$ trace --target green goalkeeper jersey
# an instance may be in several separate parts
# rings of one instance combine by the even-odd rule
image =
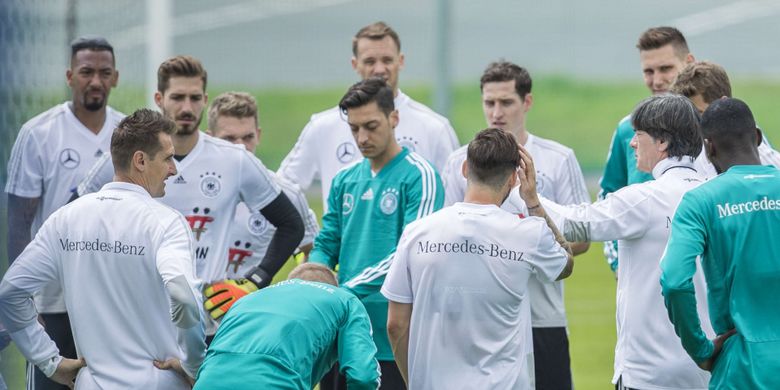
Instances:
[[[780,170],[770,166],[733,166],[726,172],[690,191],[683,197],[672,222],[670,239],[661,265],[662,271],[661,281],[665,302],[671,319],[686,351],[698,363],[712,356],[714,345],[702,332],[696,310],[696,298],[691,280],[697,269],[697,256],[701,255],[701,264],[707,283],[707,299],[712,327],[718,335],[735,328],[737,333],[726,341],[724,348],[715,363],[709,388],[748,389],[780,389],[780,307],[777,300],[780,295],[780,179]]]
[[[315,242],[309,261],[324,264],[332,268],[339,264],[339,284],[361,298],[369,314],[374,332],[373,336],[378,350],[377,360],[394,360],[386,329],[388,302],[379,292],[389,267],[398,242],[405,225],[441,208],[444,201],[444,193],[440,177],[431,164],[417,154],[404,149],[375,175],[371,170],[370,161],[366,159],[343,169],[334,178],[328,198],[328,211],[323,218],[323,226]]]
[[[372,339],[369,319],[363,306],[355,296],[328,284],[294,279],[281,282],[242,298],[228,311],[219,327],[198,373],[195,390],[287,389],[296,390],[312,389],[337,361],[350,389],[376,389],[379,385],[379,367],[375,358],[376,348]]]

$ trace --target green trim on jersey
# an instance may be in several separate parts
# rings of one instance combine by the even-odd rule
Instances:
[[[661,262],[663,294],[669,315],[686,351],[697,363],[708,359],[713,353],[713,344],[702,331],[697,313],[692,277],[697,268],[697,256],[701,255],[701,266],[707,281],[707,299],[713,328],[718,335],[735,328],[738,332],[728,340],[715,364],[709,388],[762,389],[780,389],[780,308],[776,300],[780,293],[780,241],[777,236],[780,226],[780,170],[770,166],[734,166],[726,172],[690,191],[683,198],[673,218],[670,238],[665,255]]]
[[[371,330],[368,316],[363,306],[355,296],[328,284],[293,279],[278,283],[242,298],[227,313],[218,330],[199,371],[195,389],[218,389],[232,390],[253,388],[264,389],[312,389],[337,361],[350,389],[376,389],[379,384],[379,368],[375,357],[376,349],[370,336]]]
[[[339,264],[339,283],[359,297],[366,307],[372,322],[379,360],[394,360],[386,331],[388,302],[379,292],[389,267],[399,239],[404,228],[407,224],[441,208],[444,201],[444,191],[440,177],[431,164],[418,155],[403,148],[401,152],[374,176],[371,171],[370,161],[366,159],[342,170],[334,178],[328,199],[328,212],[323,216],[322,227],[308,261],[324,264],[332,268]]]

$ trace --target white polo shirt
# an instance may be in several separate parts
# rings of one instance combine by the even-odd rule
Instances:
[[[337,106],[329,110],[313,115],[309,123],[305,126],[293,148],[285,158],[277,172],[280,176],[299,185],[303,189],[309,188],[314,178],[321,180],[323,205],[327,209],[327,199],[333,178],[340,169],[363,158],[355,142],[345,116],[340,111]],[[396,139],[400,145],[419,154],[433,164],[440,173],[449,155],[460,144],[448,120],[424,105],[413,100],[399,90],[394,100],[395,106],[399,113],[399,122],[395,130]]]
[[[521,219],[493,205],[458,203],[407,225],[399,242],[395,257],[381,291],[389,301],[413,304],[408,352],[409,389],[479,388],[484,389],[527,389],[532,387],[528,376],[532,342],[527,317],[528,282],[531,278],[550,283],[559,276],[566,264],[567,254],[557,242],[543,219],[534,217]]]
[[[624,387],[647,389],[707,389],[710,375],[699,368],[684,350],[668,317],[661,292],[659,263],[669,238],[671,220],[684,193],[705,181],[704,177],[694,169],[694,162],[669,158],[657,163],[652,172],[654,180],[625,187],[596,203],[565,207],[542,198],[544,208],[557,222],[569,241],[601,241],[618,240],[618,254],[619,258],[617,300],[617,327],[618,337],[615,354],[614,384],[621,376]],[[710,324],[706,302],[706,287],[702,272],[697,272],[694,278],[700,320],[709,338],[715,337]]]
[[[762,165],[769,165],[780,168],[780,153],[770,147],[766,142],[762,141],[757,148]],[[718,175],[714,166],[707,157],[704,147],[702,147],[702,151],[696,159],[695,162],[695,168],[707,178],[712,178]]]
[[[8,164],[8,181],[5,188],[6,193],[27,198],[41,198],[31,226],[31,237],[35,234],[46,219],[55,211],[68,202],[79,183],[93,164],[104,154],[110,151],[110,142],[113,131],[125,115],[106,106],[106,119],[100,131],[96,134],[84,126],[74,114],[70,107],[71,103],[65,102],[45,111],[24,124],[15,141]],[[55,284],[47,285],[36,298],[37,309],[42,313],[61,313],[65,311],[61,288]]]
[[[537,191],[543,196],[560,204],[577,204],[590,201],[582,172],[573,150],[554,141],[541,138],[529,133],[525,146],[533,158],[537,176]],[[567,326],[564,301],[564,281],[558,281],[552,284],[543,284],[532,278],[529,283],[531,295],[532,327],[563,327]],[[466,181],[462,174],[461,166],[466,159],[468,144],[453,152],[448,160],[443,178],[445,186],[445,205],[461,201],[465,195]],[[511,213],[522,215],[526,206],[514,189],[501,208]]]
[[[100,192],[85,196],[58,210],[43,225],[33,241],[12,265],[3,279],[0,297],[0,314],[20,350],[35,365],[59,355],[56,347],[35,318],[35,310],[27,297],[49,281],[56,280],[63,286],[65,304],[68,311],[77,351],[89,364],[78,373],[76,389],[189,389],[186,383],[171,371],[162,371],[152,365],[153,360],[181,359],[184,367],[194,376],[205,355],[205,337],[200,317],[200,282],[195,278],[192,238],[185,220],[180,213],[152,199],[142,187],[127,183],[109,183]],[[174,325],[173,320],[181,311],[178,300],[172,299],[171,290],[189,299],[190,320]]]
[[[234,222],[231,226],[228,240],[229,244],[228,253],[227,278],[242,278],[254,267],[258,265],[263,259],[276,230],[259,211],[251,212],[244,203],[240,203],[236,209]],[[304,223],[305,231],[304,236],[298,247],[314,243],[314,239],[319,232],[319,228],[316,215],[309,207],[306,198],[297,185],[279,177],[270,170],[269,173],[301,215]]]
[[[176,161],[177,174],[166,181],[166,194],[160,201],[182,213],[189,224],[195,239],[196,273],[207,284],[227,278],[229,231],[233,223],[237,205],[243,201],[249,209],[259,211],[276,198],[281,191],[262,162],[240,145],[236,145],[200,132],[198,141],[192,151],[182,161]],[[98,162],[78,188],[80,195],[92,192],[113,178],[113,166],[109,156]]]

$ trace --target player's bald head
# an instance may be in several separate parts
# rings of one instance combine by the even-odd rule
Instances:
[[[745,102],[735,98],[723,98],[713,101],[702,115],[701,126],[703,137],[709,142],[716,144],[719,149],[726,151],[749,151],[756,148],[758,143],[756,125],[752,112]]]
[[[290,272],[287,279],[298,279],[329,284],[334,286],[338,286],[338,283],[332,271],[323,265],[314,263],[304,263],[299,265]]]

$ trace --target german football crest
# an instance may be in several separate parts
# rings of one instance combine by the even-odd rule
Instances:
[[[268,228],[269,224],[266,218],[259,212],[250,215],[247,221],[247,230],[254,235],[258,236],[263,234]]]
[[[209,198],[213,198],[217,196],[221,191],[221,175],[219,175],[214,172],[207,172],[201,175],[200,174],[201,179],[200,184],[200,189],[203,195]]]
[[[397,141],[400,146],[405,147],[411,152],[412,152],[416,151],[416,147],[418,143],[413,137],[407,136],[404,136],[397,138]]]
[[[342,213],[343,215],[347,215],[351,213],[354,207],[354,197],[351,193],[347,193],[343,195],[342,206]]]
[[[185,218],[188,222],[192,231],[195,235],[196,241],[199,241],[202,233],[204,233],[207,229],[207,224],[213,222],[214,218],[208,215],[211,211],[208,207],[204,207],[201,211],[201,207],[195,207],[193,210],[193,214],[185,216]]]
[[[247,258],[251,257],[253,253],[250,249],[252,243],[248,242],[243,243],[240,241],[235,241],[233,246],[229,247],[229,253],[227,269],[225,270],[229,271],[231,266],[233,267],[233,273],[238,272],[238,268],[245,262]]]
[[[380,199],[380,209],[384,214],[389,215],[393,214],[398,207],[398,191],[393,188],[389,188],[384,190]]]

